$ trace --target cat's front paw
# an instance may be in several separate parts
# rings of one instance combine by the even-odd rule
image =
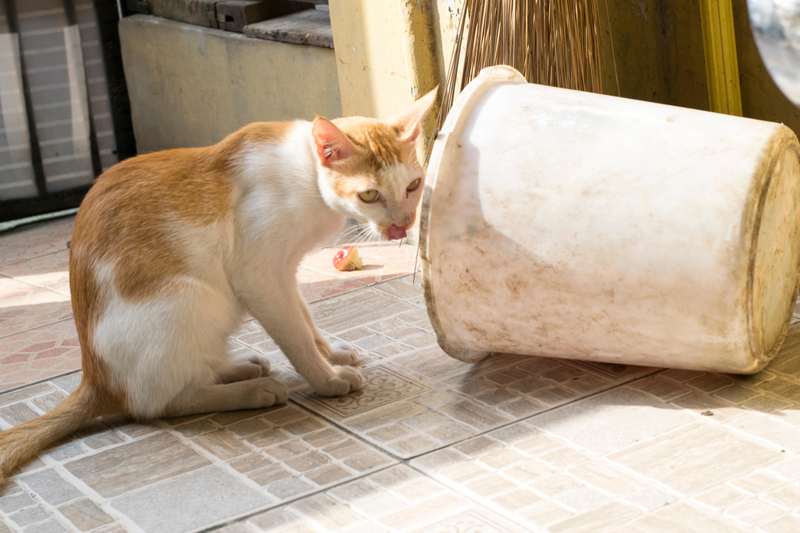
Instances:
[[[347,366],[334,367],[335,375],[328,380],[324,385],[316,389],[317,393],[324,396],[342,396],[354,391],[361,389],[363,382],[363,378],[357,369]]]
[[[336,341],[331,344],[330,359],[332,364],[337,365],[352,365],[356,363],[359,356],[359,352],[355,347],[348,343],[341,341]]]

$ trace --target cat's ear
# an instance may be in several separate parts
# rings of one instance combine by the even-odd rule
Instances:
[[[407,142],[413,143],[419,135],[421,125],[435,102],[438,92],[438,86],[415,102],[405,110],[387,121],[389,123],[395,126],[401,133],[402,138]]]
[[[312,127],[312,134],[315,143],[316,151],[322,165],[326,167],[330,167],[334,164],[345,160],[357,153],[357,149],[353,144],[341,130],[329,120],[322,117],[317,116],[314,121]]]

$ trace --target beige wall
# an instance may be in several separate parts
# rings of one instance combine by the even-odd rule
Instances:
[[[314,118],[314,113],[332,118],[342,115],[334,50],[314,46],[289,44],[248,38],[241,34],[189,25],[151,16],[136,15],[120,21],[120,35],[124,67],[130,98],[138,153],[178,147],[204,146],[216,143],[228,134],[251,122]]]
[[[365,116],[385,119],[399,112],[444,80],[440,40],[438,36],[436,0],[329,0],[343,114]],[[424,126],[417,149],[423,151],[428,142],[438,110],[437,105]]]
[[[330,2],[331,23],[338,70],[338,81],[342,98],[342,111],[345,116],[355,115],[379,118],[386,118],[398,112],[413,101],[403,44],[404,32],[399,1],[375,0],[335,0]]]
[[[246,123],[259,120],[311,119],[315,113],[325,116],[357,115],[388,118],[440,83],[443,87],[464,0],[329,0],[335,50],[250,39],[239,34],[198,27],[145,16],[128,17],[120,23],[123,57],[131,98],[135,130],[140,152],[171,147],[209,145]],[[639,0],[624,2],[599,2],[601,31],[607,93],[625,97],[700,109],[709,109],[698,0]],[[745,0],[733,0],[744,116],[786,123],[800,134],[799,112],[778,90],[763,67],[750,34]],[[616,80],[608,22],[613,39],[619,88]],[[432,120],[427,123],[426,135],[432,131]]]

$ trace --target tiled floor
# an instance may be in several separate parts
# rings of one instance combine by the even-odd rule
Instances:
[[[748,377],[504,355],[473,365],[458,362],[439,351],[427,317],[419,281],[412,283],[415,247],[382,245],[362,248],[369,269],[344,275],[330,267],[331,250],[322,250],[304,262],[299,277],[321,330],[361,347],[360,367],[367,383],[364,390],[339,399],[321,398],[311,391],[256,322],[246,322],[231,341],[231,350],[258,350],[273,360],[273,373],[291,388],[290,403],[267,410],[214,414],[136,424],[118,416],[103,419],[35,460],[0,490],[0,532],[166,532],[402,532],[470,533],[523,532],[726,532],[795,533],[800,531],[800,323],[794,326],[782,352],[761,374]],[[50,409],[78,384],[79,354],[69,306],[65,245],[71,220],[62,220],[0,236],[0,388],[0,427],[10,427]]]

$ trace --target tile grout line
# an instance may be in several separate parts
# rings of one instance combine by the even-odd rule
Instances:
[[[638,382],[645,379],[662,373],[670,369],[655,369],[653,373],[646,374],[622,383],[615,384],[606,389],[595,392],[583,397],[576,398],[561,405],[557,405],[540,412],[498,426],[484,431],[444,446],[439,447],[429,451],[412,456],[407,459],[398,458],[391,453],[370,442],[365,440],[356,434],[341,426],[336,422],[327,418],[323,415],[315,412],[291,399],[292,404],[301,409],[309,412],[313,415],[326,419],[328,423],[353,437],[357,440],[396,460],[399,464],[403,464],[436,483],[445,487],[449,487],[426,473],[421,471],[409,463],[415,459],[440,450],[451,447],[463,442],[509,426],[518,423],[528,421],[538,416],[549,412],[615,389]],[[321,488],[318,490],[278,504],[274,507],[255,512],[247,517],[236,519],[229,523],[241,522],[245,520],[249,517],[269,509],[279,508],[304,498],[307,498],[332,489],[339,486],[359,480],[366,476],[370,476],[398,465],[394,464],[376,470],[371,472],[358,475],[349,480],[340,482],[326,488]],[[457,490],[451,488],[449,489],[485,507],[486,505],[464,494]],[[25,387],[34,385],[43,381],[48,381],[55,378],[48,378],[44,380],[15,388],[4,392],[10,392]],[[227,524],[222,524],[203,530],[206,531],[212,531],[225,526]],[[405,276],[399,276],[381,283],[386,283],[412,275],[408,274]],[[78,370],[64,373],[63,375],[73,374]],[[384,358],[384,361],[392,362],[390,358]],[[407,370],[417,374],[412,368]],[[390,294],[386,295],[399,299]],[[336,297],[340,295],[335,295],[328,298]],[[354,292],[361,289],[355,289]]]
[[[421,470],[411,463],[416,458],[445,449],[516,423],[527,421],[545,413],[574,403],[656,375],[670,369],[657,369],[653,372],[596,392],[584,397],[575,399],[561,405],[554,406],[546,410],[512,422],[497,427],[432,450],[406,458],[399,457],[375,444],[365,440],[347,428],[293,400],[287,402],[314,416],[319,416],[338,429],[379,452],[389,456],[396,461],[396,464],[389,465],[371,472],[365,473],[327,487],[317,490],[251,513],[245,516],[227,521],[221,524],[197,531],[210,532],[232,524],[245,521],[249,518],[263,512],[287,506],[299,500],[317,495],[343,485],[351,483],[399,465],[403,465],[413,470],[425,478],[495,513],[498,511],[468,494],[437,479],[426,472]],[[638,518],[637,515],[618,525],[623,525]],[[523,528],[528,526],[523,526],[514,520],[504,517],[509,521]],[[681,495],[678,499],[684,500],[686,495]],[[634,475],[635,479],[642,476]]]
[[[498,426],[425,452],[405,458],[400,457],[361,437],[346,427],[320,413],[316,412],[292,399],[288,401],[312,415],[321,417],[338,429],[379,452],[389,456],[397,462],[377,471],[357,477],[307,495],[299,497],[292,501],[283,503],[274,508],[279,508],[299,500],[334,488],[399,465],[404,465],[433,482],[452,491],[474,503],[491,511],[497,513],[494,509],[481,502],[474,497],[444,483],[412,464],[413,460],[457,445],[467,441],[507,427],[517,423],[525,422],[540,415],[624,386],[663,372],[668,369],[657,369],[653,372],[583,397],[574,399],[561,405],[557,405],[533,415]],[[201,530],[203,533],[212,531],[231,524],[246,521],[248,517],[227,522],[219,526],[215,526],[210,529]],[[507,516],[503,517],[524,529],[526,526]]]
[[[42,328],[52,326],[64,322],[69,321],[74,319],[71,315],[69,318],[65,318],[41,325],[24,330],[15,332],[7,335],[0,336],[0,340],[3,340],[15,335],[26,333]],[[2,391],[0,394],[7,392],[8,391]]]
[[[411,463],[415,458],[443,449],[439,448],[407,458],[402,458],[387,450],[383,449],[379,446],[364,439],[349,429],[299,403],[290,398],[287,402],[314,416],[320,417],[344,433],[365,444],[376,451],[392,458],[396,462],[371,472],[368,472],[307,494],[301,495],[269,508],[253,512],[245,516],[203,529],[197,531],[197,533],[208,533],[236,523],[242,523],[250,518],[266,511],[270,511],[285,507],[303,499],[325,493],[338,487],[355,482],[398,466],[405,466],[433,483],[474,503],[495,513],[496,511],[468,495],[456,490],[421,470]],[[463,440],[452,443],[443,447],[444,448],[452,446],[480,435],[475,435]],[[504,516],[507,520],[524,529],[526,527],[516,521]]]
[[[17,261],[11,261],[7,263],[0,264],[0,269],[4,268],[8,266],[15,266],[21,264],[25,262],[30,261],[51,255],[55,253],[60,253],[58,252],[52,252],[52,251],[45,254],[33,256],[28,258]]]
[[[229,519],[222,523],[194,530],[189,533],[204,533],[214,531],[232,524],[244,522],[251,518],[267,511],[272,511],[292,504],[298,501],[315,496],[349,483],[354,482],[385,471],[394,467],[398,466],[398,464],[391,464],[369,472],[359,474],[348,480],[342,481],[330,486],[318,489],[308,493],[301,494],[279,503],[252,512],[234,519]]]
[[[50,287],[45,286],[34,283],[6,274],[0,273],[0,277],[7,279],[9,279],[35,287],[46,290],[53,293],[69,298],[71,302],[71,294],[58,291]]]
[[[303,498],[312,496],[326,490],[328,490],[345,483],[349,483],[392,467],[397,465],[390,465],[381,469],[368,473],[357,476],[347,481],[307,494],[303,496],[299,496],[293,500],[281,503],[275,506],[275,508],[283,506]],[[658,369],[654,372],[623,383],[618,384],[602,391],[597,392],[585,397],[586,398],[623,386],[633,383],[652,376],[668,369]],[[426,454],[442,449],[440,448],[421,454],[419,454],[408,459],[400,459],[399,464],[405,464],[422,475],[442,485],[442,483],[434,478],[432,478],[426,473],[420,471],[412,465],[408,464],[411,460]],[[335,421],[327,421],[335,426],[339,427],[346,433],[373,448],[377,448],[371,442],[365,441],[345,428],[341,428]],[[313,415],[325,417],[306,408],[302,405],[292,401],[295,406],[299,407],[303,410],[311,412]],[[514,423],[514,422],[509,423],[471,437],[472,438],[501,428]],[[516,421],[517,422],[524,421],[542,414],[547,411],[544,411]],[[574,402],[584,399],[580,398],[567,403],[560,406],[556,406],[548,410],[559,408]],[[390,456],[394,455],[379,448],[379,451]],[[471,500],[475,501],[467,495],[465,495],[458,491],[455,491]],[[246,520],[246,518],[240,518],[234,521],[239,521]],[[213,526],[214,528],[223,527],[225,525]],[[449,444],[448,446],[453,446],[459,442]],[[462,442],[469,439],[462,439]],[[257,511],[257,513],[264,511]]]
[[[487,430],[477,435],[470,437],[458,442],[443,446],[434,450],[413,456],[412,459],[449,448],[467,440],[481,436],[503,428],[518,422],[527,421],[545,413],[591,397],[651,377],[671,369],[663,368],[650,373],[612,387],[566,403],[535,414],[520,420],[503,425],[496,428]],[[641,481],[644,480],[651,483],[655,483],[669,494],[673,494],[676,498],[676,500],[687,504],[695,503],[692,496],[681,493],[659,481],[642,474],[623,465],[612,462],[611,463],[626,472],[630,476]],[[472,496],[467,492],[458,484],[441,481],[435,478],[431,478],[459,494],[480,505],[483,505],[494,512],[498,512],[487,503],[484,503]],[[765,440],[746,433],[727,426],[725,427],[753,442],[757,442],[762,439],[765,444],[771,444],[774,448],[776,444]],[[614,526],[623,526],[636,520],[642,516],[653,511],[652,509],[642,511],[638,514],[622,522],[614,524]],[[701,422],[702,419],[694,419],[669,431],[674,432],[689,425]],[[719,513],[713,513],[720,515],[720,518],[729,520],[736,524],[746,526],[747,524],[738,524],[740,521],[723,516]],[[407,465],[411,468],[430,478],[426,473],[414,467],[414,465]],[[599,456],[596,458],[604,463],[608,463],[608,459],[604,456]],[[670,401],[661,400],[663,402],[671,406]],[[717,426],[709,421],[705,421],[706,424]],[[684,411],[691,411],[691,409],[681,409]],[[701,504],[700,507],[704,508],[708,507]],[[635,504],[630,504],[639,510]],[[775,463],[779,462],[779,459],[772,462]],[[753,470],[757,470],[762,467],[757,467]],[[724,426],[723,422],[718,425]],[[562,439],[554,436],[558,440]],[[658,438],[654,435],[653,439]]]
[[[177,430],[180,426],[171,426],[162,419],[154,419],[152,423],[178,440],[201,456],[209,460],[212,465],[220,468],[256,492],[261,493],[267,492],[264,487],[249,478],[245,473],[237,471],[230,464],[194,442],[192,438],[182,434]],[[247,511],[245,515],[231,519],[226,519],[224,524],[209,526],[203,526],[193,532],[209,531],[208,527],[215,529],[231,523],[243,521],[255,515],[293,503],[304,498],[311,497],[344,484],[358,480],[398,465],[390,464],[371,471],[357,474],[346,480],[336,482],[328,487],[321,487],[315,490],[295,496],[288,500],[273,502],[264,507],[257,510]],[[289,400],[284,404],[273,406],[282,409],[290,405],[301,408],[301,411],[309,412],[313,417],[319,418],[332,426],[336,426],[323,417],[307,409],[293,401]],[[260,453],[264,451],[241,437],[241,443],[249,449],[248,453]],[[156,485],[163,485],[177,478],[170,478],[142,488],[143,490]],[[212,425],[217,425],[209,418],[217,413],[207,413],[207,416],[198,419],[212,422]],[[216,430],[228,431],[229,427],[221,427]],[[349,435],[349,431],[341,431]]]
[[[6,394],[20,391],[20,390],[40,384],[48,382],[65,376],[74,374],[82,371],[82,368],[68,371],[64,373],[41,379],[30,383],[17,386],[0,392],[0,397]]]

